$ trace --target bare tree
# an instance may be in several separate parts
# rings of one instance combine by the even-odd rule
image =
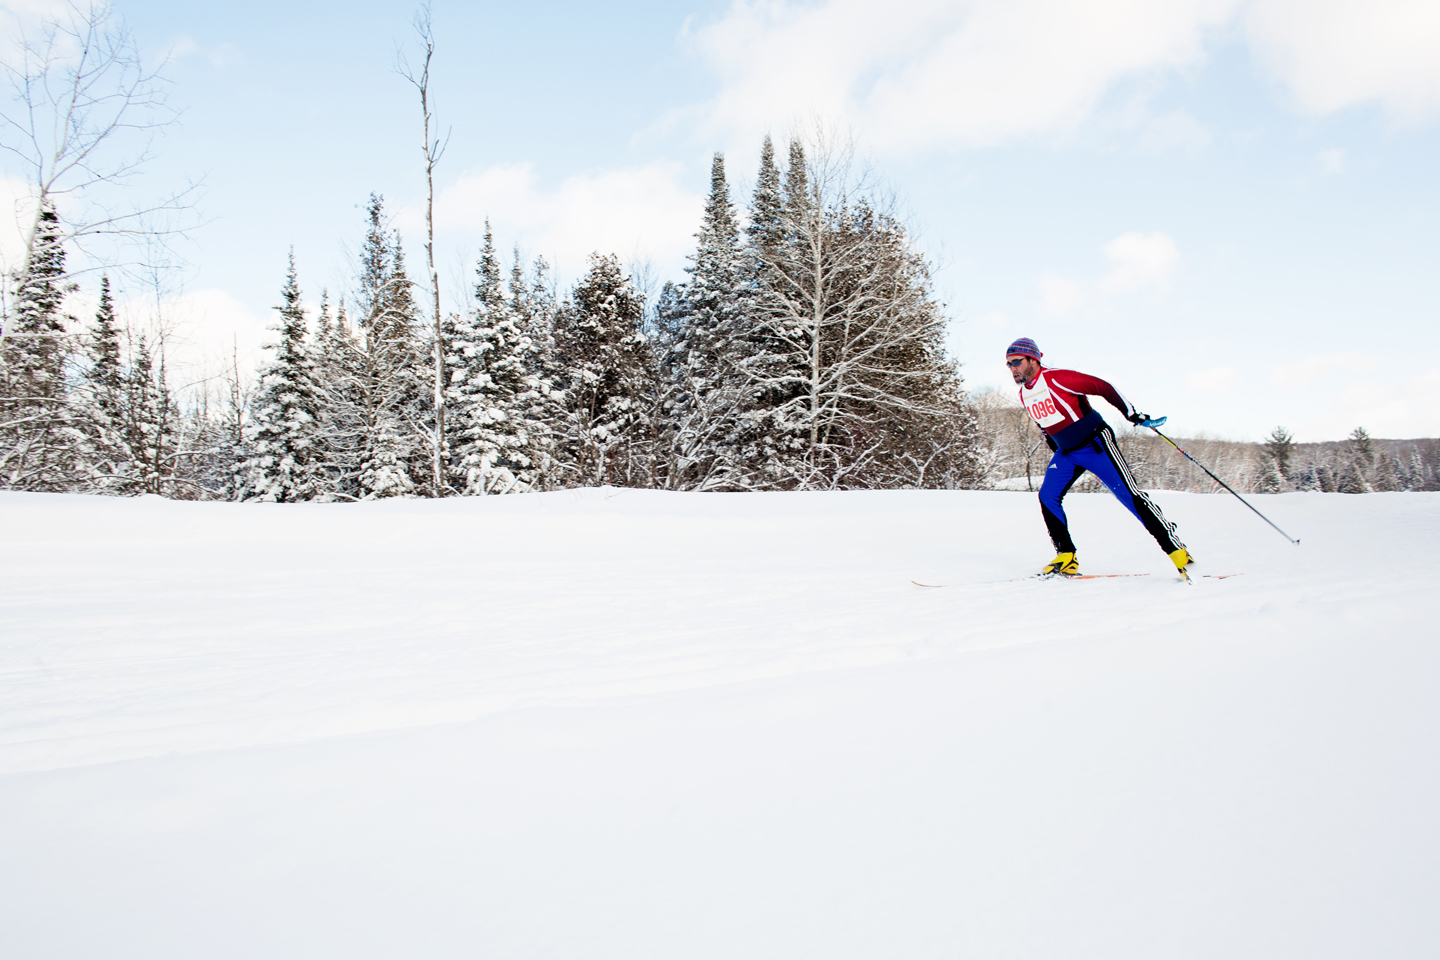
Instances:
[[[30,188],[29,207],[23,212],[25,244],[22,262],[8,270],[9,279],[19,285],[28,274],[45,211],[63,210],[61,242],[89,254],[92,269],[106,263],[86,249],[90,240],[138,238],[153,240],[184,232],[176,217],[192,208],[196,185],[151,202],[134,203],[121,196],[153,156],[154,138],[177,117],[166,103],[162,64],[147,67],[131,34],[103,1],[85,7],[71,6],[67,18],[47,21],[37,36],[20,36],[14,62],[0,62],[10,93],[9,103],[0,113],[0,149],[18,161]],[[142,246],[141,257],[153,255],[155,248]]]
[[[445,416],[444,343],[439,284],[434,251],[434,171],[448,143],[449,133],[442,139],[432,136],[431,130],[434,120],[430,90],[430,67],[435,48],[430,3],[426,2],[416,14],[413,23],[421,42],[423,57],[418,74],[408,64],[402,54],[398,59],[399,72],[415,87],[419,95],[423,122],[423,149],[427,187],[426,220],[427,237],[425,246],[432,299],[433,324],[434,394],[433,480],[435,496],[440,497],[445,494]]]
[[[771,245],[758,245],[760,288],[756,303],[760,326],[750,336],[761,345],[744,364],[753,392],[776,400],[761,411],[775,426],[769,428],[776,449],[788,442],[804,451],[791,469],[790,485],[835,487],[931,483],[948,486],[966,483],[972,469],[966,436],[972,429],[955,363],[944,352],[945,315],[933,295],[928,263],[912,243],[890,199],[863,175],[856,176],[849,147],[818,140],[808,155],[799,142],[792,142],[779,226],[783,239]]]

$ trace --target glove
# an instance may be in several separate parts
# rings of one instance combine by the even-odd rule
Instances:
[[[1149,419],[1148,415],[1137,411],[1125,418],[1133,425],[1138,426],[1143,425],[1145,421]]]
[[[1157,428],[1165,424],[1167,417],[1152,418],[1145,414],[1138,412],[1127,418],[1134,425],[1140,427]]]

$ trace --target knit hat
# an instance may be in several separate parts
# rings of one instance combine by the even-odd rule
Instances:
[[[1029,338],[1021,338],[1016,340],[1007,348],[1006,357],[1025,356],[1039,361],[1043,355],[1034,341]]]

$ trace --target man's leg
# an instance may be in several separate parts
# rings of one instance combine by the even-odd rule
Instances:
[[[1065,495],[1083,473],[1085,468],[1075,463],[1066,455],[1056,452],[1048,465],[1038,496],[1047,530],[1058,553],[1075,553],[1076,548],[1070,536],[1062,502]]]
[[[1078,459],[1108,487],[1116,498],[1139,519],[1167,555],[1185,547],[1179,539],[1174,524],[1165,519],[1158,507],[1138,486],[1128,465],[1114,440],[1113,432],[1107,428],[1098,435],[1093,445],[1084,449]]]

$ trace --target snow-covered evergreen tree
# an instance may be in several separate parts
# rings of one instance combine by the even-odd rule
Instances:
[[[535,359],[539,347],[528,332],[524,316],[517,310],[514,295],[507,297],[492,234],[487,221],[484,244],[477,272],[474,309],[453,323],[454,335],[447,354],[449,428],[451,466],[455,487],[468,496],[535,489],[541,483],[541,450],[532,412],[541,390]]]
[[[83,470],[77,479],[80,489],[101,492],[128,493],[127,485],[133,474],[133,457],[126,441],[124,426],[124,414],[127,398],[127,371],[122,361],[121,338],[108,276],[102,274],[99,301],[93,328],[84,339],[85,361],[73,401],[80,427],[86,438]]]
[[[1367,431],[1362,427],[1357,427],[1352,433],[1341,451],[1337,451],[1336,488],[1337,492],[1356,494],[1372,492],[1372,475],[1374,467],[1374,456],[1373,443]]]
[[[423,434],[424,425],[433,414],[425,381],[424,348],[417,335],[418,315],[398,238],[391,236],[385,224],[382,197],[372,194],[368,208],[368,227],[361,254],[361,276],[356,298],[358,325],[363,336],[365,365],[356,380],[357,414],[361,432],[357,483],[358,495],[364,499],[410,495],[423,488],[430,474],[430,461]]]
[[[369,364],[349,322],[343,297],[332,317],[327,290],[322,295],[315,333],[311,342],[311,359],[317,389],[319,425],[315,440],[316,458],[327,478],[328,498],[348,500],[359,499],[364,495],[360,484],[368,438],[365,387],[369,380]]]
[[[124,444],[130,456],[125,492],[176,496],[180,457],[184,456],[181,416],[167,382],[163,340],[158,341],[158,355],[153,352],[148,338],[141,334],[132,344],[129,368],[126,373],[122,418]]]
[[[0,319],[0,429],[0,488],[64,492],[72,484],[85,437],[77,428],[69,404],[66,377],[69,350],[62,312],[63,299],[74,286],[67,283],[60,220],[53,206],[45,202],[37,218],[36,235],[17,285],[10,317]]]
[[[695,250],[686,269],[690,278],[679,287],[667,286],[656,309],[663,341],[665,485],[677,489],[716,489],[743,485],[734,458],[740,438],[740,410],[746,387],[735,361],[744,353],[744,320],[748,311],[748,286],[737,221],[726,178],[723,155],[716,153],[712,161],[711,186]]]
[[[588,270],[559,311],[555,321],[555,345],[569,412],[563,465],[578,483],[647,486],[653,484],[652,355],[642,328],[644,301],[614,256],[594,254],[590,259]]]
[[[765,253],[773,254],[786,237],[783,220],[784,208],[781,192],[781,173],[775,161],[772,139],[767,135],[763,141],[761,161],[752,198],[746,234],[750,247],[760,255],[755,261],[756,265],[763,268],[766,261]]]
[[[768,306],[770,298],[783,295],[792,283],[779,267],[796,259],[795,250],[798,239],[794,224],[803,219],[808,208],[805,190],[806,178],[803,146],[796,140],[789,145],[790,167],[783,179],[775,162],[773,144],[767,135],[763,145],[761,163],[751,202],[744,255],[745,307],[737,321],[731,357],[742,385],[742,406],[734,456],[741,486],[755,488],[795,486],[797,467],[807,448],[804,418],[797,414],[808,364],[797,345],[804,335],[804,329],[780,323]]]
[[[526,371],[535,388],[525,396],[523,415],[528,426],[535,472],[534,488],[550,489],[560,481],[556,455],[558,437],[563,435],[569,411],[566,394],[559,385],[562,381],[555,338],[555,325],[559,307],[547,262],[541,257],[536,258],[528,275],[523,270],[518,246],[513,252],[509,287],[510,305],[518,328],[532,346],[526,357]]]
[[[277,309],[279,316],[274,358],[261,374],[248,434],[252,451],[251,476],[247,499],[276,502],[291,502],[322,499],[331,489],[322,459],[320,399],[313,359],[306,343],[306,324],[292,249],[281,305]]]

